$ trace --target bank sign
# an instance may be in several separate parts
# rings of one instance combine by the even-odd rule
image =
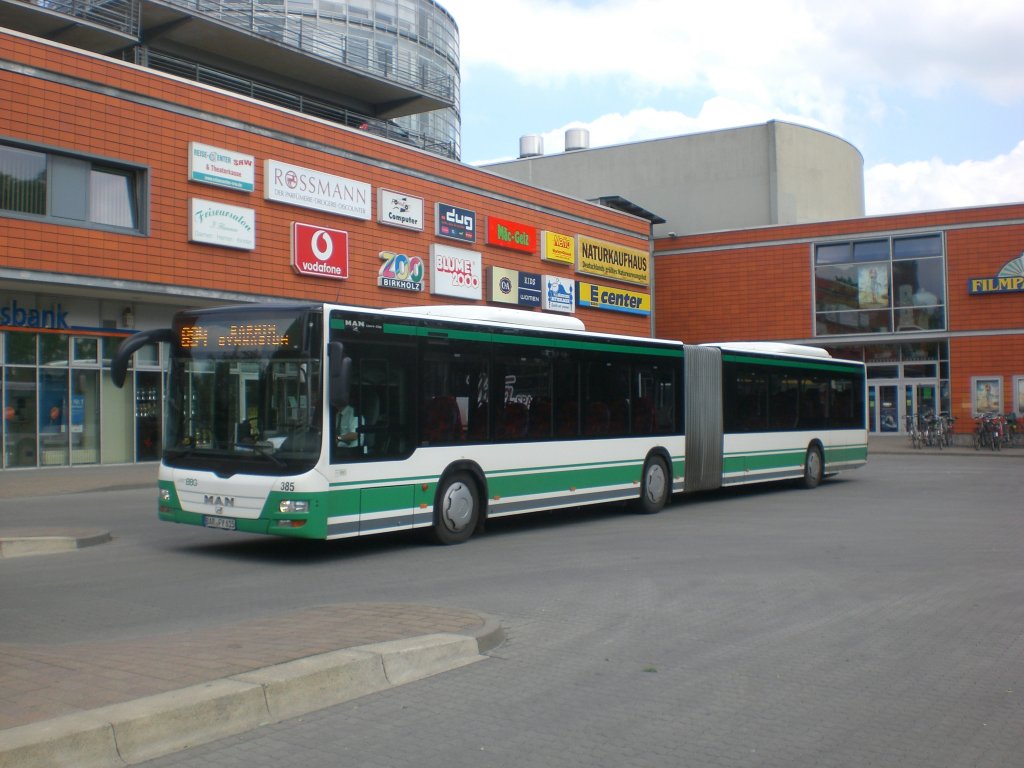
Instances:
[[[995,277],[986,277],[968,278],[968,292],[972,295],[980,295],[998,293],[1024,292],[1024,252],[1018,257],[1008,262],[1001,268]]]

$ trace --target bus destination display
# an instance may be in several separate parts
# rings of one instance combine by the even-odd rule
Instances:
[[[235,324],[224,326],[207,326],[200,324],[182,326],[179,331],[179,343],[181,348],[186,349],[235,347],[240,348],[274,348],[289,347],[290,340],[286,329],[282,332],[281,324],[274,322]]]

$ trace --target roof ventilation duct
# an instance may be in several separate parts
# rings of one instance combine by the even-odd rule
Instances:
[[[520,137],[519,142],[519,158],[522,159],[543,156],[544,152],[543,145],[543,138],[538,135],[525,135]]]
[[[569,152],[588,149],[590,144],[589,130],[584,128],[574,128],[565,130],[565,151]]]

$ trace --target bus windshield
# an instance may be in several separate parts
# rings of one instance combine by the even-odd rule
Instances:
[[[223,477],[235,474],[292,474],[310,469],[320,456],[322,437],[322,413],[321,314],[298,308],[247,312],[243,320],[214,312],[180,314],[175,325],[169,377],[164,452],[164,463],[173,467],[211,469]]]

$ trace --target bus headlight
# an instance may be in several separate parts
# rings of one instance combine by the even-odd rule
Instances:
[[[163,488],[159,488],[159,501],[165,503],[169,503],[171,499],[171,494],[169,489]]]
[[[309,510],[309,500],[300,500],[282,499],[279,504],[279,512],[282,514],[306,514]]]

